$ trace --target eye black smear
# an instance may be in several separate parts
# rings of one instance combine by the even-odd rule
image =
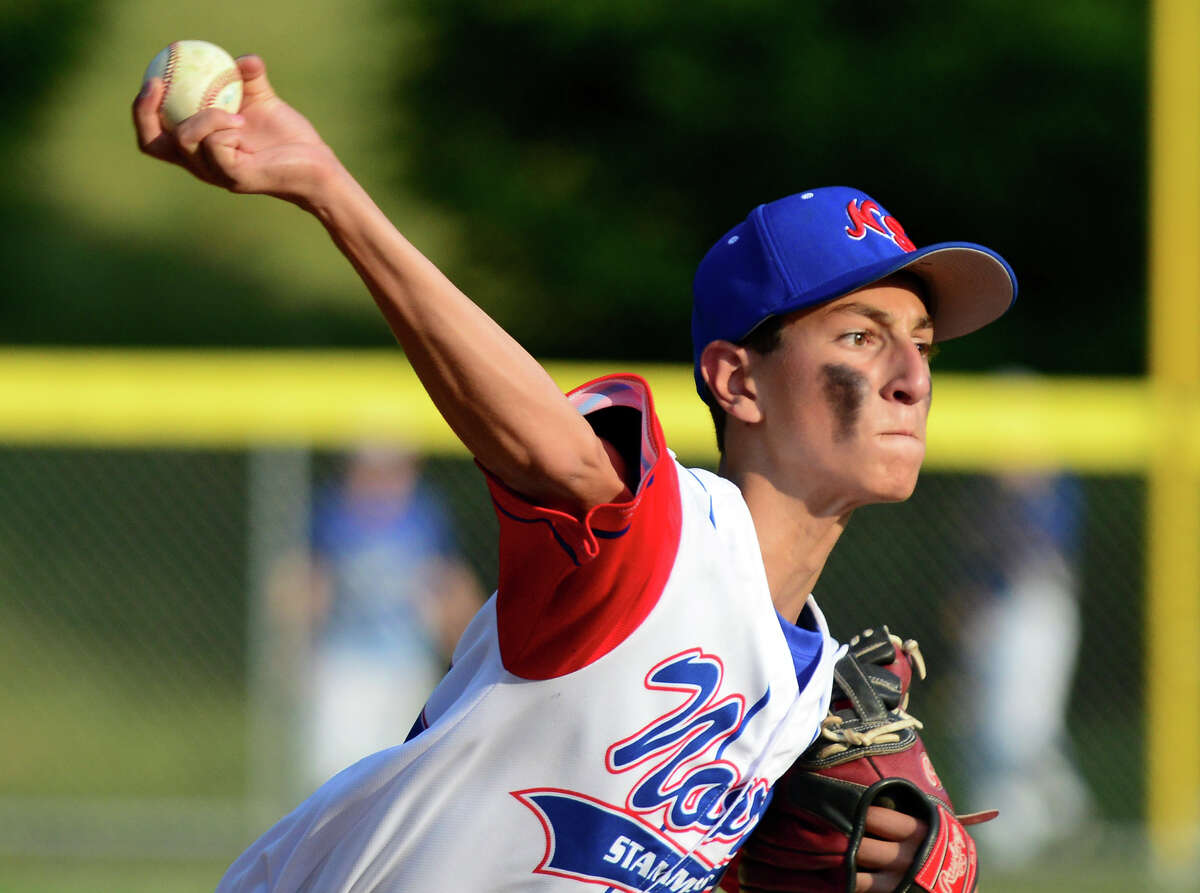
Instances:
[[[823,392],[838,425],[835,435],[835,441],[845,441],[853,436],[862,404],[869,386],[866,378],[859,372],[848,366],[840,364],[827,364],[822,367],[823,385]]]

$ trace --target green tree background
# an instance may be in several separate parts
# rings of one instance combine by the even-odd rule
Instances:
[[[959,3],[704,0],[683,4],[588,0],[491,3],[481,0],[395,0],[346,11],[374,21],[380,104],[341,109],[344,119],[370,119],[360,166],[402,230],[436,234],[422,243],[458,282],[539,356],[687,361],[690,282],[696,262],[710,244],[758,203],[811,186],[840,182],[863,187],[893,212],[919,244],[948,239],[979,241],[1002,252],[1017,270],[1022,292],[1016,311],[962,348],[950,345],[940,361],[949,369],[990,369],[1018,363],[1040,371],[1135,374],[1144,369],[1146,9],[1132,0],[1043,4],[972,0]],[[0,309],[0,339],[11,344],[346,346],[387,344],[389,335],[349,278],[297,286],[224,252],[192,257],[72,219],[69,200],[20,165],[4,165],[5,293]],[[46,0],[5,14],[1,38],[5,115],[0,128],[0,150],[11,157],[40,152],[38,124],[73,69],[94,65],[93,38],[107,6],[94,0]],[[289,58],[265,53],[279,89],[305,112],[358,73],[353,58],[321,72],[312,85],[280,81]],[[127,196],[165,176],[144,159],[119,161],[131,170]],[[261,47],[261,36],[241,30],[227,44],[234,53]],[[53,76],[30,78],[47,56],[68,60]],[[141,70],[134,65],[117,91],[131,97]],[[113,108],[112,127],[128,129],[123,108]],[[291,45],[307,31],[299,8]],[[307,38],[313,45],[330,39],[314,25]],[[337,148],[341,133],[316,121]],[[136,156],[128,133],[119,151]],[[171,189],[189,189],[176,174]]]

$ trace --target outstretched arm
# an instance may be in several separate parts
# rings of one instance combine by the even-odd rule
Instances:
[[[400,234],[342,165],[309,122],[274,93],[260,57],[248,56],[237,60],[245,82],[242,108],[236,116],[213,108],[187,119],[173,133],[164,129],[158,112],[164,86],[158,79],[148,83],[133,104],[134,124],[142,152],[185,168],[202,180],[238,193],[271,195],[292,202],[317,217],[362,278],[440,413],[478,461],[513,489],[539,504],[581,514],[591,507],[620,497],[627,489],[617,452],[597,437],[534,358],[464,294]]]

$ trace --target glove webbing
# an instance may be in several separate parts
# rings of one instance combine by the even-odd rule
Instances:
[[[868,673],[864,667],[897,659],[897,651],[909,661],[920,679],[925,677],[925,666],[918,644],[913,640],[903,641],[883,627],[881,631],[868,630],[851,642],[851,650],[835,664],[833,700],[850,700],[854,715],[847,717],[844,711],[827,715],[821,726],[819,735],[829,743],[805,755],[809,761],[821,762],[853,748],[897,744],[915,735],[915,731],[905,734],[907,730],[922,729],[924,724],[906,712],[908,691],[901,692],[898,677],[885,670]],[[889,702],[894,700],[894,706],[884,702],[880,692],[887,692]],[[847,727],[848,720],[856,727]]]

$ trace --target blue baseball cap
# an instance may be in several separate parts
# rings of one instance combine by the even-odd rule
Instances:
[[[698,365],[703,349],[714,340],[740,341],[769,318],[829,301],[903,270],[917,275],[926,286],[936,342],[971,333],[1001,316],[1016,300],[1017,282],[1010,265],[993,250],[969,242],[944,242],[917,249],[896,219],[869,196],[857,189],[836,186],[809,190],[756,207],[745,220],[726,233],[704,256],[695,275],[692,326],[694,371],[698,394],[707,401],[710,397]]]

